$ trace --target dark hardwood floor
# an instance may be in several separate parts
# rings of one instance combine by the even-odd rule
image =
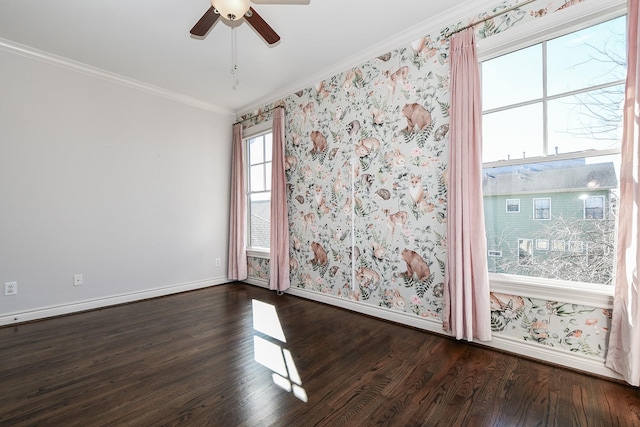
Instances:
[[[375,426],[640,426],[640,390],[632,387],[535,362],[288,295],[278,296],[267,290],[243,284],[229,284],[181,294],[0,329],[0,426],[156,426],[173,425],[196,426]],[[275,307],[286,341],[275,332],[264,333],[269,323],[269,313],[253,322],[253,301],[261,308]]]

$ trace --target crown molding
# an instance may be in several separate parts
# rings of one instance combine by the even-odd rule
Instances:
[[[282,99],[300,90],[311,87],[317,83],[354,67],[365,63],[391,50],[396,49],[428,34],[438,33],[444,28],[486,11],[490,7],[501,3],[495,0],[471,0],[453,9],[434,16],[410,27],[395,35],[386,39],[363,51],[316,73],[302,80],[297,81],[284,87],[278,92],[259,99],[236,110],[237,117],[251,112]]]
[[[81,63],[70,59],[14,42],[6,39],[0,38],[0,50],[39,61],[92,77],[104,80],[161,97],[215,113],[230,116],[234,116],[234,112],[216,105],[205,102],[196,98],[191,97],[117,74]]]

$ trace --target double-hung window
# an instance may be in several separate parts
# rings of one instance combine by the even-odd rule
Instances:
[[[584,219],[590,219],[601,220],[605,218],[604,212],[605,208],[605,197],[603,195],[599,195],[595,196],[584,196]]]
[[[551,218],[551,214],[550,203],[551,203],[550,198],[534,198],[533,201],[534,209],[533,213],[534,215],[534,219],[539,220],[547,220]]]
[[[558,283],[581,287],[613,284],[616,209],[619,192],[619,173],[624,81],[626,74],[626,21],[624,5],[615,0],[603,0],[611,6],[585,16],[583,8],[575,7],[575,17],[559,12],[526,24],[528,33],[514,28],[479,43],[479,56],[481,64],[483,116],[483,192],[488,252],[501,252],[502,257],[489,257],[489,271],[492,278],[519,276],[519,283]],[[533,247],[533,239],[546,245]]]
[[[251,134],[245,138],[247,174],[247,184],[248,244],[248,252],[268,253],[270,245],[270,211],[271,189],[272,143],[272,131],[268,129]]]

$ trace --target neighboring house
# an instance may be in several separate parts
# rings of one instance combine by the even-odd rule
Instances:
[[[582,160],[551,162],[489,169],[485,169],[483,187],[489,267],[492,272],[517,274],[586,282],[607,283],[611,278],[613,258],[614,228],[614,211],[616,203],[617,178],[613,163],[587,164]],[[601,265],[594,269],[594,264]]]
[[[269,248],[270,237],[270,201],[260,201],[256,202],[252,202],[250,207],[251,221],[250,220],[251,228],[251,234],[250,232],[251,239],[250,246],[254,248]]]

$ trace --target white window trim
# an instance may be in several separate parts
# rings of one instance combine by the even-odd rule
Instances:
[[[569,252],[575,254],[586,254],[585,245],[585,241],[581,241],[577,240],[579,241],[569,241],[568,244],[567,252]],[[575,249],[579,248],[579,250]]]
[[[623,15],[627,13],[627,0],[591,0],[576,4],[563,10],[533,20],[487,38],[482,39],[477,42],[478,54],[478,61],[482,62],[541,42],[546,40],[564,35],[585,27],[598,24]]]
[[[520,208],[521,204],[520,203],[520,199],[513,198],[511,199],[506,199],[505,204],[505,209],[506,213],[511,214],[516,213],[520,213]],[[517,201],[517,205],[518,209],[513,211],[510,211],[508,208],[510,200],[511,202],[516,201]]]
[[[521,264],[520,261],[520,248],[521,242],[530,242],[531,244],[531,253],[529,253],[529,257],[532,261],[533,259],[533,254],[535,246],[535,244],[534,239],[526,238],[519,238],[517,239],[518,245],[517,243],[518,253],[518,265],[529,265],[527,264]],[[523,277],[527,277],[529,276],[525,276]]]
[[[243,140],[253,137],[260,134],[265,133],[270,130],[272,130],[273,126],[271,122],[267,121],[244,129],[243,134]]]
[[[560,252],[565,252],[566,250],[566,242],[563,240],[552,240],[551,243],[550,249],[551,251]],[[561,242],[562,244],[562,249],[555,249],[554,247],[554,243],[557,242]]]
[[[586,197],[583,201],[583,219],[588,220],[602,220],[605,218],[606,214],[605,210],[606,208],[605,201],[606,203],[605,196],[603,195],[591,195]],[[590,198],[600,198],[602,201],[602,205],[603,217],[601,218],[587,218],[587,211],[586,213],[587,207],[587,200]]]
[[[272,132],[273,126],[270,120],[248,128],[243,131],[242,137],[245,150],[245,182],[247,186],[245,190],[245,199],[248,203],[248,196],[249,192],[248,189],[249,177],[248,173],[249,169],[249,163],[248,161],[249,155],[246,144],[247,140],[260,135]],[[250,214],[250,210],[247,204],[247,220],[246,253],[247,257],[257,258],[270,259],[270,249],[256,248],[249,246],[250,242],[250,224],[248,216]]]
[[[627,14],[627,0],[594,0],[576,4],[568,8],[531,21],[504,32],[478,41],[478,60],[482,62],[549,39],[570,33],[584,27],[597,24]],[[592,307],[611,308],[614,286],[606,285],[580,283],[568,281],[495,273],[489,272],[491,291],[519,295],[533,298],[571,302]],[[521,160],[514,161],[514,165]]]
[[[256,258],[270,259],[270,251],[268,250],[264,250],[253,248],[247,248],[246,253],[247,257]]]
[[[538,221],[546,221],[551,220],[551,198],[549,197],[541,197],[537,198],[533,198],[533,220]],[[549,208],[548,206],[549,213],[549,217],[547,218],[536,218],[536,201],[538,200],[548,200],[549,202]]]
[[[540,251],[549,251],[550,249],[550,243],[548,239],[536,239],[535,248],[535,250]]]
[[[491,291],[496,292],[544,300],[565,302],[592,307],[612,309],[613,301],[613,286],[607,285],[573,282],[551,279],[545,279],[533,277],[526,277],[501,273],[490,273]]]

